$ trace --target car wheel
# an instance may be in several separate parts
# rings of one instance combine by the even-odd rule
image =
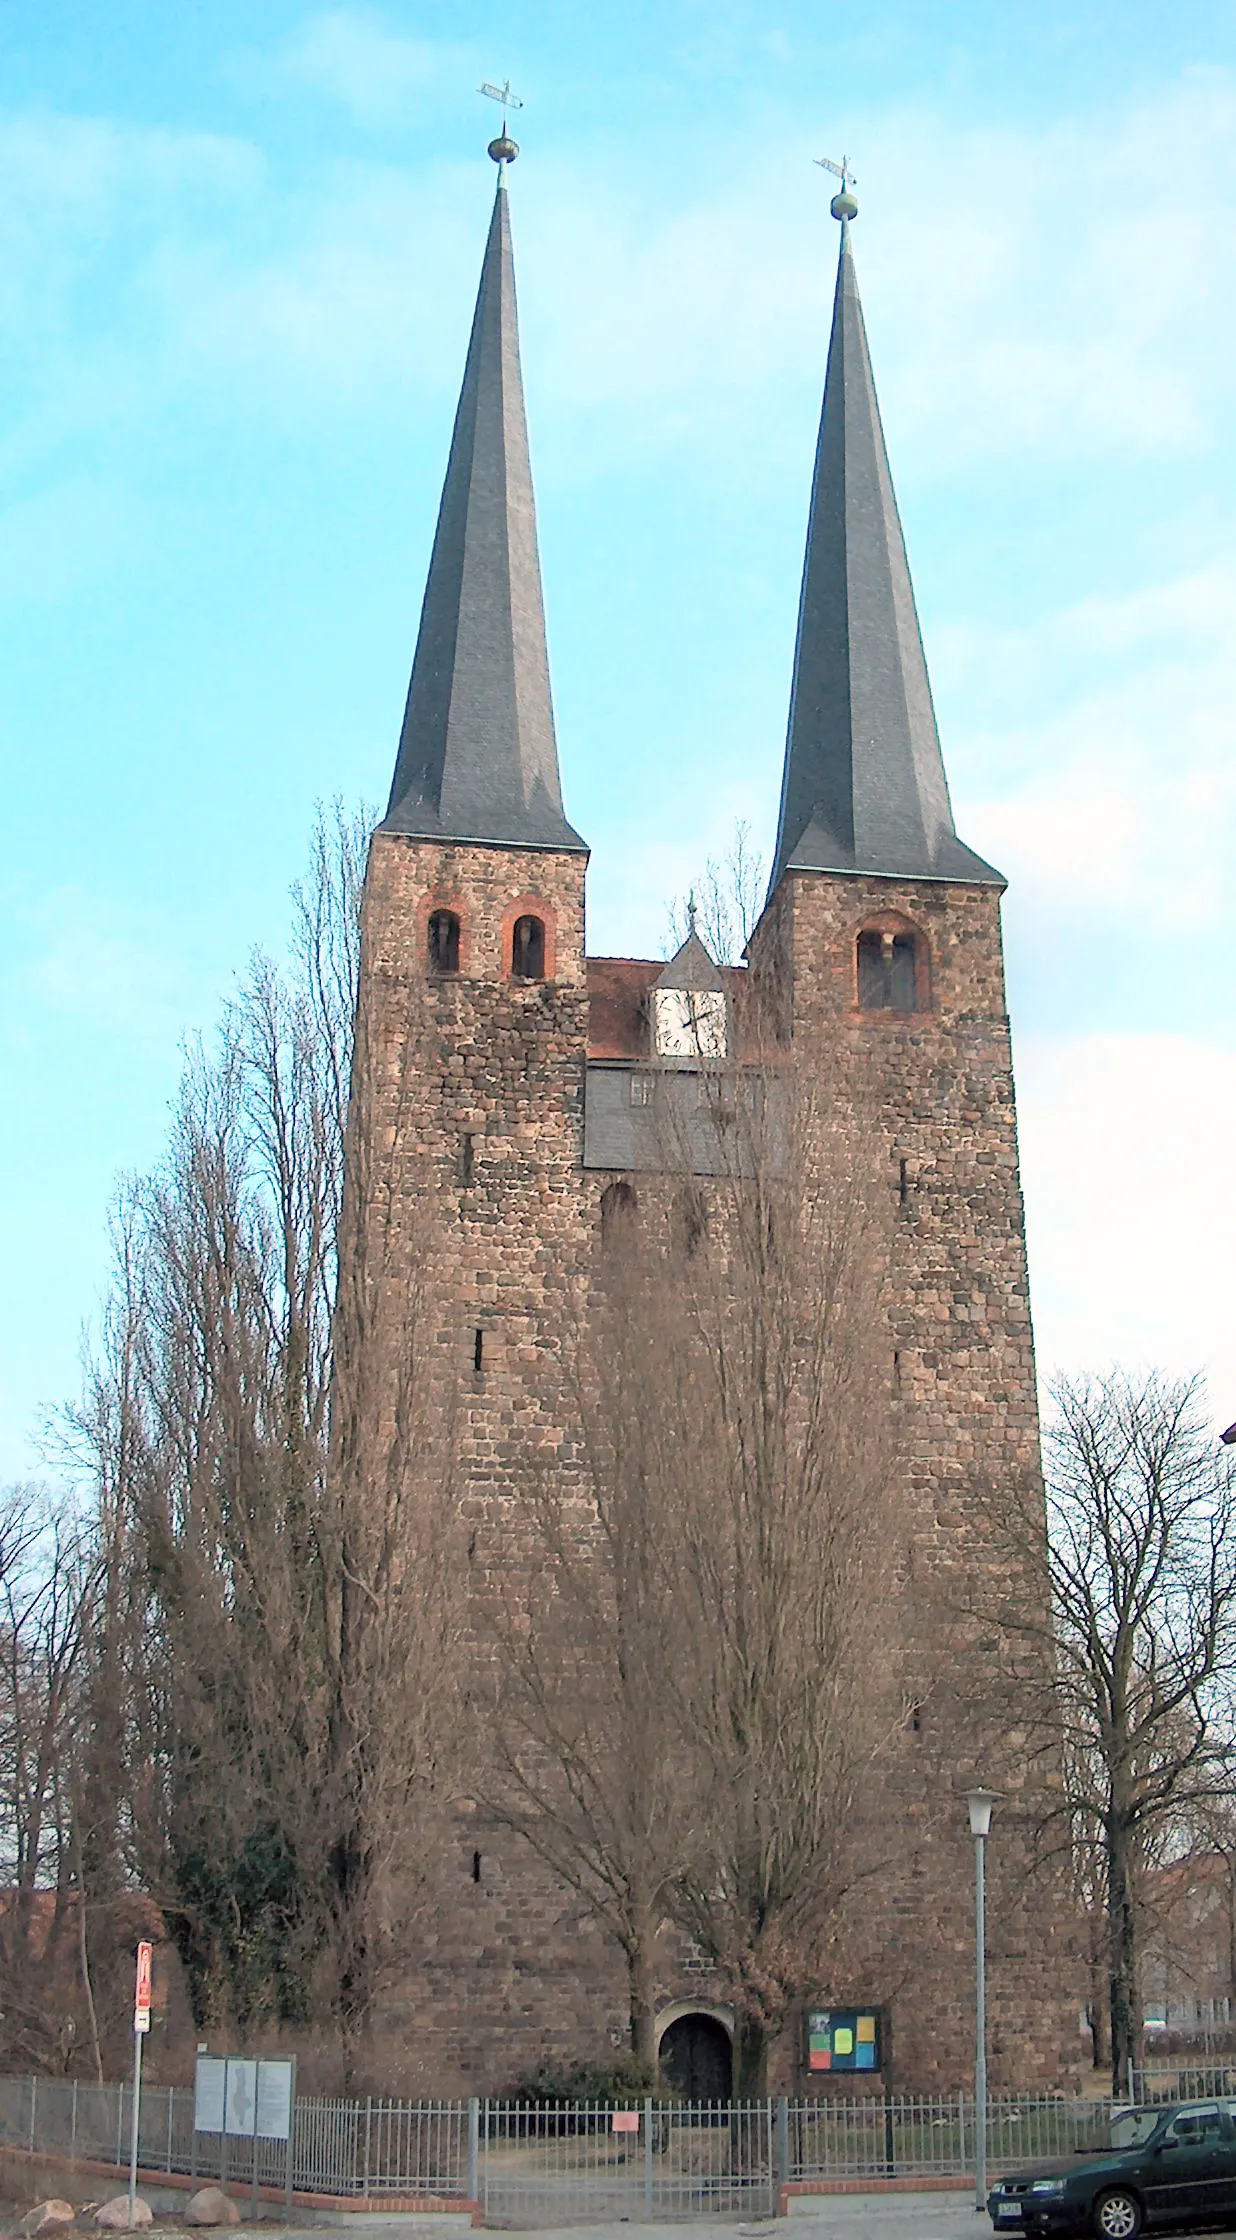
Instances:
[[[1096,2202],[1093,2213],[1093,2228],[1099,2240],[1135,2240],[1143,2226],[1143,2215],[1140,2203],[1132,2193],[1122,2189],[1105,2192]]]

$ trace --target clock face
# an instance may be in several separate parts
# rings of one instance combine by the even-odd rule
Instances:
[[[653,1022],[657,1055],[662,1057],[718,1059],[727,1055],[727,998],[722,991],[694,991],[659,988],[653,991]]]

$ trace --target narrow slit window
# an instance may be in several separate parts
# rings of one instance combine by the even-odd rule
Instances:
[[[600,1202],[602,1240],[611,1241],[629,1230],[637,1211],[637,1196],[631,1185],[622,1180],[608,1186],[602,1194]]]
[[[458,974],[459,969],[460,943],[460,921],[458,915],[450,910],[440,909],[431,913],[428,922],[428,950],[430,971],[440,975]]]
[[[481,1373],[483,1366],[484,1333],[482,1328],[477,1327],[474,1332],[473,1361],[474,1372]]]
[[[531,915],[523,915],[515,921],[512,939],[512,977],[527,981],[539,981],[545,977],[545,926],[540,919]]]
[[[687,1188],[679,1195],[678,1214],[682,1242],[688,1255],[694,1255],[707,1237],[708,1216],[707,1201],[698,1189]]]
[[[462,1133],[460,1140],[459,1167],[461,1185],[469,1187],[473,1180],[475,1163],[474,1138],[471,1133]]]
[[[482,1877],[482,1856],[478,1849],[473,1851],[472,1858],[472,1881],[476,1884],[480,1884]]]

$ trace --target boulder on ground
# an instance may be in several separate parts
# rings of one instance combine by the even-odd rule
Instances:
[[[95,2213],[94,2222],[96,2227],[103,2230],[127,2230],[149,2227],[153,2222],[153,2214],[150,2205],[139,2195],[135,2198],[131,2220],[128,2196],[125,2192],[102,2204]]]
[[[217,2186],[207,2186],[194,2193],[187,2204],[184,2215],[185,2225],[202,2227],[235,2226],[241,2223],[241,2212],[236,2202]]]
[[[21,2221],[18,2230],[28,2240],[50,2240],[50,2236],[61,2234],[71,2229],[75,2221],[75,2207],[62,2199],[52,2198],[43,2201],[30,2210]]]

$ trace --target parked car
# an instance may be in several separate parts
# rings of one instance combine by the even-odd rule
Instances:
[[[1121,2110],[1111,2118],[1109,2138],[1061,2160],[1009,2173],[991,2188],[987,2206],[996,2233],[1093,2234],[1097,2240],[1134,2240],[1144,2229],[1236,2223],[1236,2101],[1215,2100]]]

